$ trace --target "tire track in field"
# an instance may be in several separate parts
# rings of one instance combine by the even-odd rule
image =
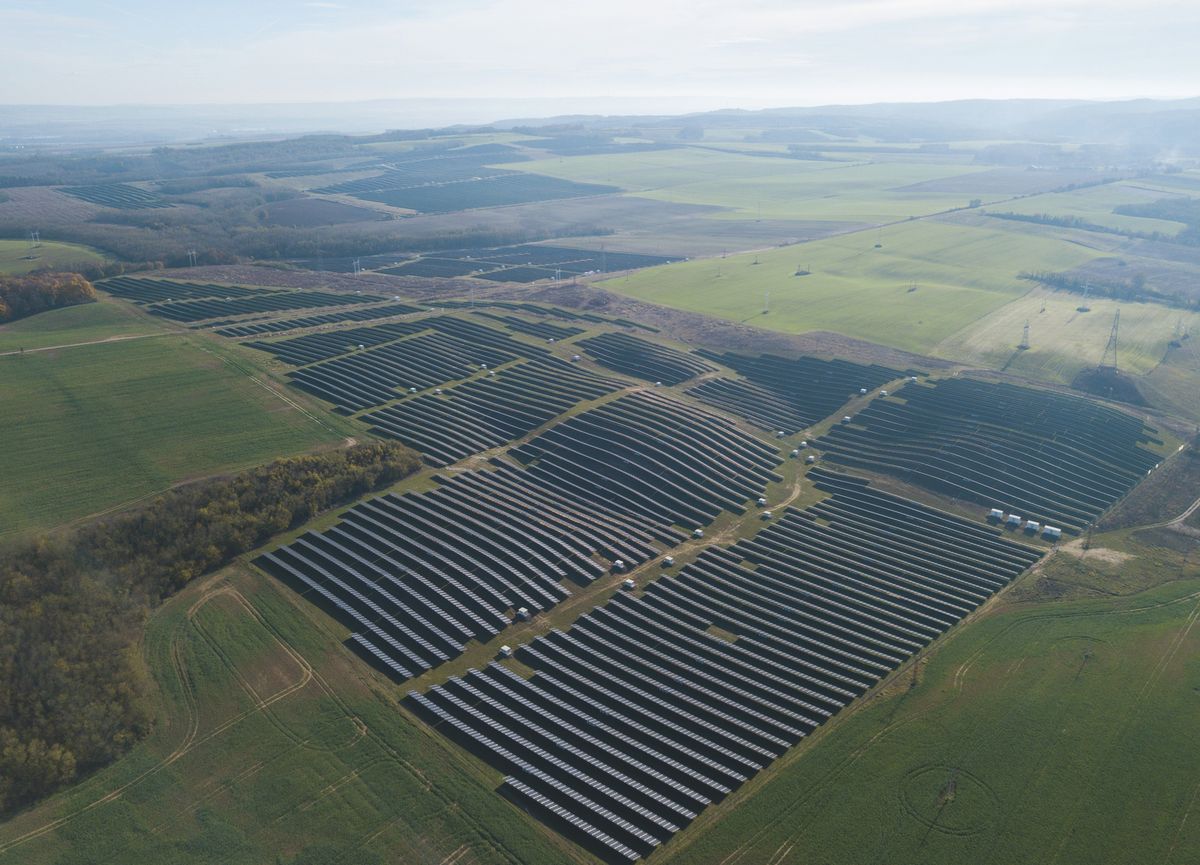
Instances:
[[[1106,770],[1118,742],[1122,739],[1125,732],[1134,724],[1146,697],[1156,685],[1186,639],[1200,616],[1200,599],[1195,605],[1177,634],[1170,642],[1156,663],[1154,668],[1135,698],[1119,728],[1111,735],[1105,747],[1105,757],[1099,774],[1103,777],[1109,774]],[[1052,865],[1058,861],[1071,838],[1083,810],[1083,797],[1079,796],[1076,801],[1072,816],[1052,859],[1047,864]],[[1186,820],[1186,810],[1182,820]],[[1182,830],[1182,824],[1176,837]]]
[[[801,807],[807,804],[854,765],[869,750],[900,727],[922,718],[936,707],[888,724],[854,750],[785,808],[773,823],[757,830],[721,861],[720,865],[734,865],[741,860],[767,835],[780,823],[791,817]],[[954,681],[956,697],[961,694],[967,673],[977,660],[992,643],[1007,635],[1014,629],[1031,622],[1048,619],[1061,619],[1141,613],[1189,601],[1197,601],[1196,609],[1200,611],[1200,590],[1179,597],[1140,606],[1111,610],[1087,610],[1071,612],[1050,612],[1029,614],[1010,623],[991,637],[957,669]],[[874,686],[880,688],[901,673],[897,671]],[[804,834],[798,831],[784,842],[795,844]],[[865,700],[859,704],[859,708],[867,704]]]
[[[139,775],[80,808],[0,845],[0,856],[5,854],[18,846],[55,830],[103,804],[116,800],[127,790],[175,762],[195,745],[199,727],[199,709],[193,685],[179,653],[179,629],[172,638],[171,658],[173,667],[184,692],[188,716],[188,728],[183,741],[167,756]]]
[[[317,751],[334,752],[351,747],[362,737],[362,730],[357,718],[350,718],[356,729],[347,743],[319,747],[311,744],[311,738],[301,738],[282,721],[272,707],[278,695],[284,691],[290,694],[307,685],[313,678],[313,670],[302,657],[290,651],[289,647],[273,636],[277,646],[283,650],[302,672],[302,680],[265,699],[260,697],[222,647],[194,617],[203,604],[196,604],[189,612],[189,621],[253,701],[255,708],[260,710],[285,738],[289,739],[298,746]],[[225,586],[210,593],[202,599],[205,603],[213,597],[224,594],[233,597],[238,604],[261,625],[261,620],[243,596],[230,586]]]

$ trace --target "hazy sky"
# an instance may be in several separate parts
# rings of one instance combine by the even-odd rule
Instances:
[[[647,0],[290,0],[196,0],[171,3],[152,0],[0,0],[0,43],[4,48],[0,103],[64,103],[68,104],[334,101],[420,97],[591,97],[591,106],[622,97],[639,97],[647,110],[1019,96],[1108,97],[1200,95],[1200,4],[1194,0]]]

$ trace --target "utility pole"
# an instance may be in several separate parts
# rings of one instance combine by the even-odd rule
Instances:
[[[1120,314],[1120,308],[1118,308],[1115,315],[1109,338],[1104,351],[1100,364],[1101,367],[1111,366],[1112,369],[1116,370],[1118,366],[1118,358],[1117,354]],[[1111,364],[1107,363],[1111,355]]]

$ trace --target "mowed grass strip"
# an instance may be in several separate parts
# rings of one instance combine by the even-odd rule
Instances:
[[[27,530],[47,528],[128,502],[189,478],[240,468],[336,442],[339,437],[188,338],[170,335],[0,357],[0,438],[5,452],[5,470],[0,476],[0,538]]]

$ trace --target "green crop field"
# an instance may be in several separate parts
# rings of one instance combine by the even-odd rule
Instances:
[[[549,865],[566,861],[564,842],[547,834],[493,792],[500,775],[480,768],[397,706],[397,692],[382,694],[379,681],[340,645],[328,619],[267,578],[237,566],[176,596],[150,619],[142,650],[158,689],[158,723],[153,734],[121,760],[64,793],[8,821],[0,832],[0,863],[228,863],[305,862],[323,865],[460,862],[475,865]]]
[[[964,207],[974,196],[990,202],[1008,197],[994,194],[952,194],[902,189],[912,184],[982,171],[977,165],[912,162],[825,162],[759,157],[691,148],[610,156],[581,156],[512,164],[507,167],[583,182],[611,183],[644,197],[675,203],[717,206],[729,209],[718,218],[743,219],[799,219],[882,223]]]
[[[0,240],[0,274],[18,275],[41,269],[69,268],[73,266],[102,263],[107,260],[105,255],[89,247],[78,244],[44,241],[31,250],[29,241],[19,240]]]
[[[1179,195],[1179,191],[1157,184],[1159,178],[1153,177],[1144,180],[1140,179],[1089,187],[1063,192],[1031,196],[1018,201],[993,208],[998,212],[1009,212],[1025,214],[1048,214],[1052,216],[1074,216],[1096,224],[1120,230],[1147,233],[1159,232],[1171,237],[1185,227],[1182,223],[1158,219],[1112,213],[1115,207],[1127,204],[1144,204]]]
[[[329,420],[319,422],[217,355],[204,350],[200,339],[171,335],[0,356],[0,441],[4,442],[6,469],[0,481],[0,537],[31,529],[46,528],[113,507],[193,477],[254,465],[276,457],[336,443],[340,438]]]
[[[1196,684],[1200,675],[1200,572],[1193,562],[1185,580],[1140,590],[1180,575],[1180,556],[1152,548],[1116,565],[1112,551],[1094,550],[1084,562],[1063,553],[1023,580],[978,621],[958,630],[922,664],[916,685],[907,670],[863,706],[798,749],[761,782],[755,782],[701,818],[706,822],[675,839],[656,860],[681,865],[820,862],[824,865],[974,863],[993,865],[1036,862],[1075,865],[1128,862],[1134,849],[1137,861],[1184,864],[1200,858],[1200,821],[1195,820],[1200,756],[1190,744],[1200,715]],[[1055,595],[1093,599],[1056,600]]]
[[[1200,314],[1151,303],[1120,303],[1110,300],[1090,300],[1088,313],[1079,312],[1081,297],[1037,288],[1027,295],[996,310],[933,347],[933,354],[973,364],[997,368],[1039,379],[1068,384],[1080,370],[1100,364],[1110,334],[1116,309],[1121,311],[1118,348],[1118,365],[1123,371],[1136,375],[1147,375],[1161,363],[1180,322],[1194,331],[1200,328]],[[1017,352],[1025,321],[1030,323],[1030,350]]]
[[[1096,251],[1031,232],[919,219],[876,231],[865,231],[762,252],[690,261],[649,269],[602,283],[608,289],[656,303],[697,311],[774,330],[793,332],[823,329],[923,353],[1031,290],[1031,284],[1016,278],[1020,270],[1058,270],[1077,266],[1098,255]],[[770,314],[762,314],[769,290]],[[796,277],[798,268],[812,273]]]
[[[12,351],[31,350],[108,339],[124,338],[165,332],[163,321],[135,311],[131,305],[120,302],[102,300],[97,302],[52,310],[0,326],[0,354]]]

